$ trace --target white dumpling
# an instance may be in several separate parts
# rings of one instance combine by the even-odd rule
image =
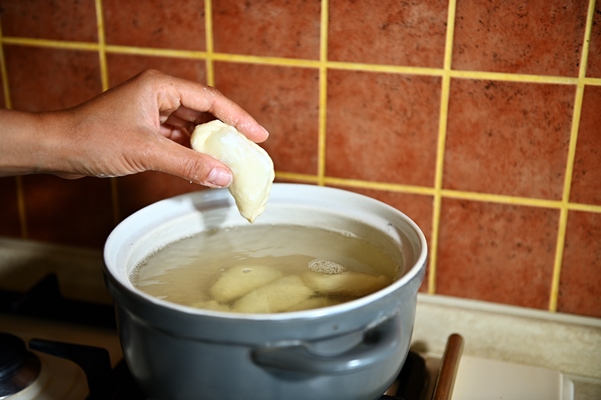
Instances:
[[[248,293],[236,301],[233,306],[234,311],[245,313],[275,313],[285,311],[306,300],[315,294],[314,291],[307,287],[303,282],[301,278],[295,275],[288,275],[258,288]]]
[[[214,157],[229,167],[233,175],[233,180],[228,189],[234,198],[240,214],[250,222],[254,221],[265,209],[268,200],[275,175],[273,163],[266,151],[246,137],[235,128],[218,120],[198,125],[191,136],[191,145],[194,150]]]
[[[387,286],[392,283],[391,279],[382,275],[375,275],[352,271],[345,272],[337,274],[325,274],[310,270],[303,273],[302,278],[303,282],[310,288],[319,293],[334,295],[343,295],[357,297],[361,297],[375,292]]]
[[[211,297],[220,302],[228,302],[243,296],[251,291],[278,279],[284,276],[284,273],[273,267],[258,265],[239,265],[229,269],[222,273],[210,290]]]

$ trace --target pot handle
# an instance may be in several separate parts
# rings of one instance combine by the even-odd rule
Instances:
[[[347,373],[353,371],[357,371],[368,368],[390,357],[401,343],[400,332],[400,314],[395,315],[365,332],[362,342],[342,354],[334,356],[324,356],[311,353],[303,343],[288,344],[280,346],[266,347],[254,350],[252,354],[253,361],[260,366],[296,372],[318,374],[328,374]]]

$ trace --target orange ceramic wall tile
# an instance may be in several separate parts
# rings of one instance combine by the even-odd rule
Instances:
[[[340,188],[356,192],[365,195],[383,202],[403,212],[417,224],[423,232],[430,247],[433,207],[433,201],[432,196],[428,195],[414,194],[404,193],[387,190],[366,189],[358,187],[347,186]],[[429,270],[427,267],[426,276],[420,288],[421,292],[428,292],[428,276]]]
[[[462,80],[452,80],[450,94],[444,170],[444,188],[465,191],[556,200],[562,197],[575,90],[575,86],[510,82]]]
[[[440,101],[440,77],[414,76],[370,72],[329,70],[328,76],[327,132],[326,141],[326,176],[378,182],[397,183],[433,187],[434,181]]]
[[[526,2],[515,0],[501,2],[457,0],[456,22],[453,55],[453,69],[476,71],[485,71],[558,76],[577,76],[587,16],[587,1],[566,2],[559,0],[538,0]]]
[[[112,53],[106,55],[109,81],[109,86],[112,87],[117,85],[137,74],[148,69],[156,69],[170,75],[205,84],[207,80],[206,73],[206,61],[199,59],[194,59],[178,58],[155,55],[145,55]]]
[[[320,2],[299,0],[286,1],[274,0],[255,2],[245,2],[234,0],[218,0],[212,2],[213,11],[214,47],[214,52],[274,57],[282,57],[308,59],[319,59],[320,13],[321,9]]]
[[[436,275],[436,293],[534,308],[547,309],[549,301],[559,211],[552,209],[454,199],[443,199],[442,205]]]
[[[27,224],[28,238],[41,241],[79,246],[100,248],[113,227],[113,213],[111,205],[111,187],[110,179],[83,178],[76,180],[66,180],[50,175],[28,175],[23,177],[23,191]]]
[[[89,42],[96,42],[98,38],[97,33],[95,2],[90,0],[73,2],[40,0],[20,1],[3,0],[0,4],[2,11],[0,19],[2,26],[2,33],[6,36]]]
[[[359,193],[379,200],[387,204],[400,210],[415,222],[421,228],[429,243],[430,243],[432,220],[432,196],[419,194],[406,193],[387,190],[368,189],[359,187],[347,186],[341,186],[342,189]]]
[[[601,205],[601,170],[598,165],[601,159],[601,86],[586,86],[584,92],[581,117],[580,121],[578,137],[570,197],[571,202],[588,204]]]
[[[440,0],[421,0],[409,2],[388,1],[363,1],[331,0],[329,7],[328,59],[334,61],[354,62],[372,64],[384,64],[441,68],[443,63],[448,1]]]
[[[557,309],[561,312],[573,313],[601,318],[601,300],[599,296],[601,292],[601,275],[598,268],[601,263],[601,243],[599,239],[601,235],[601,214],[577,211],[569,212],[565,248],[562,267]]]
[[[182,194],[206,189],[205,187],[194,184],[181,178],[158,172],[151,171],[122,177],[116,179],[118,198],[117,207],[120,220],[148,205],[160,200]]]
[[[44,111],[60,109],[70,107],[85,101],[101,93],[100,67],[97,53],[86,51],[8,45],[4,47],[8,80],[11,89],[12,105],[14,109],[29,111]]]
[[[216,62],[215,67],[215,83],[217,88],[248,111],[271,133],[269,139],[261,145],[270,153],[277,171],[310,174],[317,174],[318,132],[318,111],[319,107],[318,90],[318,71],[314,69]]]
[[[206,50],[204,10],[204,2],[200,0],[179,0],[175,3],[168,0],[129,1],[111,0],[102,0],[106,43],[113,45],[138,46],[156,48],[163,48],[189,50]]]

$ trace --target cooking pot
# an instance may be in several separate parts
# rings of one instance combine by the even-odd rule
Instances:
[[[427,254],[427,245],[423,234],[416,224],[401,212],[372,198],[339,189],[299,184],[275,184],[265,212],[253,224],[270,224],[275,230],[281,223],[324,228],[360,236],[385,251],[403,267],[390,285],[370,295],[338,305],[310,310],[269,314],[242,314],[198,309],[168,302],[147,294],[134,287],[128,278],[132,269],[154,251],[177,240],[207,230],[247,225],[227,190],[216,189],[187,194],[160,201],[144,208],[122,221],[108,237],[104,252],[106,284],[114,300],[124,357],[134,378],[146,395],[153,399],[186,400],[194,399],[325,400],[348,399],[378,399],[399,373],[408,351],[414,322],[418,289],[424,277]]]

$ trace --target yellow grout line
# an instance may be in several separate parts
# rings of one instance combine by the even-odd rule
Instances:
[[[214,61],[219,61],[305,68],[322,68],[359,71],[431,76],[443,76],[448,74],[451,78],[537,83],[576,85],[581,82],[587,85],[601,86],[601,78],[580,77],[568,77],[544,75],[515,74],[480,71],[444,70],[445,69],[360,63],[284,58],[220,53],[215,53],[212,48],[205,51],[195,51],[115,45],[105,45],[105,53],[112,53],[176,58],[205,59],[210,58]],[[1,39],[4,44],[90,51],[98,51],[100,45],[96,43],[84,42],[76,42],[14,37],[5,37]],[[212,45],[212,27],[206,40]],[[210,7],[210,3],[205,3],[205,8]],[[212,26],[212,19],[206,22]]]
[[[91,51],[98,51],[99,46],[97,42],[88,42],[66,41],[60,40],[40,39],[17,37],[2,37],[2,43],[10,45],[16,45],[38,47],[42,47],[64,49],[84,50]]]
[[[95,0],[95,5],[97,28],[98,43],[97,44],[97,50],[99,58],[101,84],[103,92],[109,89],[109,75],[106,54],[105,29],[103,15],[103,7],[102,0]],[[111,196],[111,203],[113,215],[113,224],[117,225],[120,221],[119,192],[116,178],[110,178],[109,180]]]
[[[106,45],[106,52],[110,53],[123,54],[138,55],[164,57],[177,58],[202,59],[207,59],[207,51],[178,50],[142,47],[127,46],[121,45]]]
[[[318,69],[324,66],[324,62],[317,60],[294,59],[290,58],[273,57],[246,55],[219,53],[215,53],[214,57],[220,61],[266,65],[313,68]]]
[[[563,203],[558,200],[553,200],[523,197],[500,195],[485,193],[458,191],[446,189],[442,189],[441,192],[442,197],[457,199],[478,201],[502,204],[547,208],[556,209],[561,208]]]
[[[514,82],[535,83],[558,84],[576,84],[579,82],[579,78],[575,77],[569,77],[537,75],[504,73],[494,72],[452,70],[450,73],[451,77],[456,78],[480,80],[489,80]]]
[[[569,203],[567,207],[569,211],[580,211],[592,213],[601,213],[601,205],[596,205],[577,203]]]
[[[593,23],[594,17],[595,12],[596,0],[589,0],[589,7],[587,13],[587,19],[584,39],[580,65],[579,66],[579,81],[582,81],[586,76],[587,65],[590,46],[590,42]]]
[[[572,124],[566,169],[564,180],[564,187],[560,211],[556,248],[554,260],[551,288],[549,303],[549,311],[556,311],[559,291],[561,270],[567,225],[569,202],[569,197],[571,185],[578,133],[582,104],[584,85],[578,85],[576,90],[574,110]]]
[[[443,65],[443,69],[445,72],[451,70],[452,66],[453,41],[454,39],[455,18],[456,12],[456,0],[450,0],[448,5],[447,28],[445,39],[445,49]]]
[[[108,90],[109,86],[108,70],[106,58],[105,32],[104,28],[103,11],[102,0],[96,0],[95,3],[96,8],[96,12],[98,43],[98,52],[100,65],[102,90],[104,91]]]
[[[354,179],[337,178],[333,177],[325,177],[324,180],[326,184],[331,185],[343,186],[360,188],[378,190],[384,190],[394,192],[406,193],[409,194],[434,195],[435,189],[428,187],[414,186],[399,184],[395,184],[380,182],[356,180]]]
[[[328,61],[328,69],[349,70],[369,72],[394,73],[398,73],[412,75],[441,76],[444,74],[444,70],[435,68],[387,65],[377,64],[357,63],[334,61]]]
[[[428,276],[428,294],[436,294],[436,275],[437,259],[440,229],[443,174],[445,145],[447,129],[449,95],[450,91],[451,71],[456,5],[456,0],[450,0],[448,6],[447,26],[443,67],[443,71],[441,86],[441,93],[438,137],[436,167],[434,187],[433,215],[432,222],[432,230],[430,247],[429,251],[430,261]]]
[[[281,180],[294,182],[311,183],[318,184],[318,177],[315,175],[302,174],[298,173],[282,172],[276,171],[276,180]]]
[[[585,85],[583,81],[586,75],[589,47],[595,9],[595,0],[589,0],[586,25],[579,70],[579,83],[577,84],[575,97],[574,108],[566,168],[564,180],[564,186],[558,231],[553,271],[549,304],[549,311],[553,312],[557,311],[560,284],[561,272],[569,212],[569,202],[578,135],[583,99]]]
[[[319,75],[319,103],[318,126],[318,142],[317,173],[317,183],[322,186],[325,184],[324,179],[326,167],[326,141],[327,119],[327,66],[328,44],[329,3],[328,0],[322,0],[321,4],[320,43],[320,52],[319,56],[320,60]]]
[[[326,141],[327,119],[327,68],[324,67],[319,70],[319,100],[318,123],[318,141],[317,168],[318,184],[323,185],[325,184],[324,180],[326,168]]]
[[[430,261],[428,277],[428,294],[436,294],[436,271],[440,226],[441,212],[443,171],[448,113],[448,107],[450,87],[450,76],[443,76],[441,84],[441,97],[439,121],[439,128],[437,146],[437,153],[434,189],[432,228],[432,232],[429,253]]]
[[[3,93],[5,105],[7,109],[12,109],[12,103],[8,78],[8,75],[6,67],[6,63],[4,53],[4,46],[0,44],[0,72],[3,85]],[[3,37],[1,24],[0,26],[0,39]]]
[[[193,54],[198,54],[199,57],[204,57],[206,65],[206,84],[210,86],[215,86],[214,67],[214,46],[213,25],[212,0],[205,0],[205,32],[206,52],[196,52]]]

